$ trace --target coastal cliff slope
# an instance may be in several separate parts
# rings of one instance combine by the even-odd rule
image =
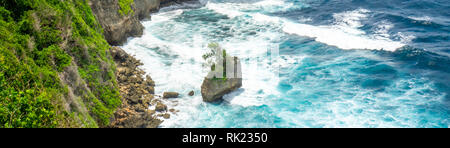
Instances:
[[[127,86],[121,83],[129,81],[118,81],[117,70],[120,66],[115,62],[123,60],[113,58],[112,51],[116,51],[110,45],[122,45],[128,37],[142,35],[143,28],[139,20],[148,17],[150,12],[157,11],[161,2],[156,0],[37,0],[22,0],[18,1],[0,1],[0,127],[136,127],[157,127],[159,122],[150,116],[132,116],[138,120],[155,121],[150,125],[143,124],[139,125],[122,124],[115,126],[111,124],[116,122],[117,111],[129,107],[136,110],[142,110],[148,102],[139,100],[133,105],[126,105],[130,96],[120,89],[120,86]],[[140,88],[145,88],[148,94],[151,94],[154,84],[149,76],[145,80],[141,78],[136,79],[143,80]],[[137,71],[137,63],[132,63],[130,69]],[[139,78],[144,74],[138,74]],[[140,115],[144,113],[135,113]]]

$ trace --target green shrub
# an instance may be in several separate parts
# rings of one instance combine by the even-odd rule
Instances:
[[[49,46],[51,47],[45,48],[41,51],[36,51],[36,57],[34,60],[38,65],[43,67],[48,66],[50,66],[50,68],[54,68],[58,70],[58,71],[62,71],[63,69],[64,68],[70,65],[71,61],[71,57],[67,54],[61,49],[58,46],[54,45]]]
[[[210,43],[208,44],[209,52],[206,53],[202,55],[203,59],[206,61],[205,65],[210,65],[211,69],[211,71],[215,71],[217,67],[222,68],[223,71],[222,78],[216,78],[216,76],[213,77],[213,80],[227,80],[226,73],[226,60],[227,54],[226,50],[221,47],[220,46],[218,43]],[[223,65],[221,67],[220,65],[216,66],[216,64],[220,61],[218,60],[222,60]]]
[[[9,0],[0,2],[0,127],[61,127],[82,126],[89,127],[106,126],[116,109],[121,103],[120,96],[113,71],[113,61],[108,52],[110,47],[102,35],[102,29],[92,13],[87,0]],[[63,98],[68,96],[69,88],[60,81],[59,74],[73,63],[77,65],[80,76],[88,85],[89,91],[83,92],[79,103],[88,110],[88,114],[77,113],[77,110],[65,110],[62,103]],[[121,5],[121,10],[128,13],[127,9],[131,10],[132,1],[128,3],[129,9]]]
[[[134,1],[132,0],[119,0],[119,7],[120,5],[119,13],[122,15],[129,15],[130,13],[134,13],[131,7],[131,5],[132,5]]]

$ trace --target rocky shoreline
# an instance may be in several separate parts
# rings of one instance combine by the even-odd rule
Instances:
[[[166,119],[170,118],[169,111],[173,113],[177,111],[174,109],[169,109],[163,102],[161,96],[155,95],[154,91],[155,83],[149,75],[145,75],[145,73],[139,66],[143,65],[140,61],[131,56],[119,47],[113,47],[111,50],[111,54],[116,64],[116,76],[122,100],[122,104],[115,113],[110,127],[117,128],[157,128],[163,121],[157,118],[160,117]],[[151,105],[155,109],[148,109]]]
[[[150,13],[158,11],[162,7],[178,4],[182,2],[194,1],[196,0],[135,0],[131,6],[134,12],[127,15],[122,15],[116,12],[121,8],[118,5],[118,0],[92,0],[90,4],[94,14],[99,21],[104,30],[103,34],[110,45],[115,46],[110,49],[111,56],[115,63],[116,70],[115,72],[122,103],[114,114],[108,127],[117,128],[156,128],[164,121],[161,119],[170,119],[170,112],[176,114],[177,110],[168,108],[163,102],[168,101],[169,98],[176,98],[180,95],[176,92],[165,92],[161,95],[155,95],[155,83],[150,76],[145,74],[143,70],[138,67],[144,64],[117,46],[125,43],[128,37],[138,37],[142,35],[144,28],[139,20],[150,18]],[[225,60],[229,63],[227,66],[227,80],[205,79],[201,87],[203,100],[206,102],[214,102],[221,99],[223,95],[235,90],[242,86],[242,79],[240,67],[240,63],[237,57],[232,57],[226,56]],[[191,91],[188,95],[193,96],[195,92]]]
[[[122,49],[118,47],[113,47],[110,51],[116,65],[116,73],[115,71],[122,103],[118,110],[114,114],[110,127],[115,128],[157,128],[163,121],[158,118],[168,119],[171,117],[169,113],[174,113],[179,112],[174,109],[170,109],[163,103],[162,99],[177,98],[179,94],[175,92],[165,92],[163,96],[155,95],[154,91],[155,83],[149,75],[145,75],[145,72],[138,67],[144,64],[127,53]],[[154,109],[150,109],[151,106]]]
[[[138,67],[144,64],[118,47],[113,47],[109,50],[116,64],[116,72],[115,72],[122,101],[122,103],[114,114],[114,118],[111,120],[111,124],[107,127],[118,128],[157,128],[163,121],[158,118],[168,119],[171,115],[167,112],[176,112],[176,109],[168,109],[166,105],[161,101],[162,97],[154,94],[154,89],[155,83],[149,75],[145,75],[145,72]],[[118,0],[92,0],[89,4],[95,16],[104,30],[103,34],[110,45],[115,46],[121,45],[126,42],[128,37],[138,37],[142,35],[144,28],[139,20],[150,18],[150,13],[158,11],[162,7],[169,6],[173,4],[196,0],[134,0],[132,6],[133,12],[127,15],[119,14],[118,12],[120,8],[118,4]],[[151,105],[154,109],[148,109]]]
[[[119,47],[113,47],[111,50],[111,54],[116,64],[116,76],[122,101],[121,105],[114,115],[115,118],[112,121],[110,127],[127,128],[135,128],[139,127],[144,128],[154,128],[159,126],[162,122],[162,121],[152,116],[156,113],[154,110],[149,110],[148,108],[155,99],[154,93],[154,89],[155,83],[148,74],[144,79],[145,72],[137,67],[143,65],[140,61],[129,55]]]

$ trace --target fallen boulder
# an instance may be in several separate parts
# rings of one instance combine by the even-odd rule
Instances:
[[[164,92],[163,94],[163,98],[178,98],[179,94],[180,93],[174,92]]]

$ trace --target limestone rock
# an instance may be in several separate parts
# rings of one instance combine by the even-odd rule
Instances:
[[[223,75],[223,71],[211,71],[208,75],[204,80],[201,87],[201,90],[203,101],[208,102],[215,102],[221,99],[224,95],[233,91],[241,87],[242,85],[242,80],[241,65],[240,60],[236,57],[227,57],[226,60],[227,61],[226,68],[226,78],[214,78],[214,75],[219,76]]]
[[[109,44],[114,45],[120,45],[124,43],[127,39],[127,38],[131,36],[135,37],[143,35],[143,29],[144,29],[143,25],[139,21],[139,20],[132,12],[127,15],[123,15],[119,13],[120,7],[117,0],[91,0],[89,3],[93,13],[96,17],[103,29],[104,35]],[[132,5],[133,10],[135,10],[135,4]]]
[[[158,10],[160,6],[160,0],[134,0],[135,6],[136,6],[135,15],[136,16],[141,20],[143,19],[150,18],[150,13]]]

